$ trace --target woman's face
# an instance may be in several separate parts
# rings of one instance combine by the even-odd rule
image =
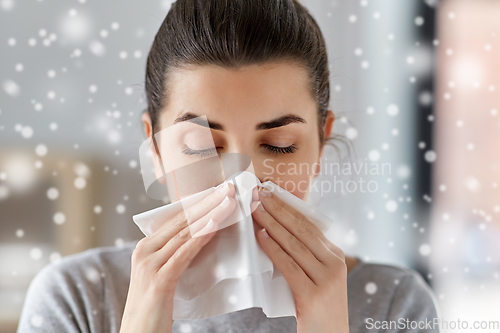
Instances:
[[[175,71],[170,78],[170,90],[168,94],[168,103],[161,112],[158,120],[160,130],[166,128],[190,117],[206,116],[210,125],[210,130],[218,153],[240,153],[251,157],[256,176],[262,181],[270,180],[303,200],[306,200],[312,180],[319,172],[319,163],[322,150],[320,146],[316,104],[307,85],[308,79],[305,69],[291,63],[280,62],[246,66],[238,70],[212,66],[201,66]],[[329,111],[324,129],[325,137],[329,136],[334,118],[333,112]],[[149,116],[146,112],[143,117],[146,127],[146,135],[150,137],[151,125]]]

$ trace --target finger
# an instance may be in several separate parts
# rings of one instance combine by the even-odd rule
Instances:
[[[270,191],[263,187],[261,187],[257,193],[258,197],[259,198],[255,200],[260,200],[261,195],[263,196],[267,196],[271,197],[280,204],[281,207],[287,211],[297,219],[306,219],[303,215],[295,209],[289,205],[284,203],[279,197],[271,193]],[[324,236],[324,234],[315,225],[311,223],[311,228],[310,230],[315,233],[318,237]]]
[[[330,241],[321,230],[308,220],[305,216],[289,205],[284,203],[278,196],[272,195],[273,198],[281,204],[281,207],[285,209],[297,219],[300,221],[307,221],[309,226],[311,226],[311,231],[320,238],[320,240],[324,243],[326,247],[332,251],[341,261],[345,262],[345,255],[342,249]],[[257,191],[257,197],[259,194]],[[264,189],[263,187],[259,189]]]
[[[259,186],[258,188],[257,186],[253,188],[252,193],[252,202],[260,201],[259,200],[259,196],[258,192],[259,190]]]
[[[209,224],[207,224],[204,235],[196,238],[191,238],[179,247],[166,263],[162,265],[158,271],[159,274],[165,274],[166,278],[172,282],[177,281],[180,275],[189,265],[199,252],[213,237],[216,233],[218,227],[216,222],[211,219]]]
[[[216,207],[221,204],[225,197],[234,198],[235,192],[234,185],[228,182],[227,187],[222,186],[199,202],[189,207],[184,207],[184,209],[171,219],[167,221],[157,230],[150,236],[149,246],[151,246],[151,251],[156,251],[163,247],[172,237],[191,224],[207,214]],[[209,222],[206,219],[205,224]],[[193,228],[197,228],[195,225]]]
[[[258,224],[262,226],[272,238],[302,269],[311,280],[316,284],[322,282],[324,266],[311,252],[308,247],[292,234],[269,214],[264,208],[261,203],[254,212],[252,216]]]
[[[192,224],[187,226],[167,241],[165,245],[155,253],[155,265],[161,266],[170,259],[180,247],[191,239],[194,238],[204,237],[207,232],[213,232],[209,225],[210,220],[218,227],[221,222],[237,207],[237,203],[235,199],[230,197],[226,197],[219,206],[215,207],[211,212]]]
[[[205,201],[205,199],[200,202],[193,205],[184,207],[184,214],[188,224],[194,223],[213,209],[220,204],[225,197],[234,197],[236,192],[235,189],[234,184],[228,182],[219,187],[213,194],[212,192],[213,197]]]
[[[286,204],[270,192],[263,188],[259,193],[260,201],[267,212],[286,229],[304,244],[312,253],[316,259],[325,264],[332,260],[332,255],[334,252],[326,246],[319,234],[322,234],[317,227],[301,214],[296,211],[294,215],[286,208],[293,209],[288,205]]]
[[[315,225],[311,223],[312,227],[311,230],[318,236],[328,249],[330,249],[341,261],[345,262],[345,255],[342,249],[333,243],[326,237],[324,233],[319,230]],[[251,209],[252,213],[257,207],[257,203],[259,202],[259,191],[263,189],[263,187],[256,187],[252,193],[252,198]],[[298,219],[305,219],[305,217],[299,212],[289,205],[283,204],[282,207],[288,211]],[[278,202],[284,202],[275,195],[273,196]]]
[[[280,271],[290,287],[295,294],[303,293],[308,294],[311,289],[315,285],[303,270],[280,246],[270,235],[264,232],[266,229],[264,228],[257,231],[256,234],[258,240],[264,251],[269,257],[274,264]]]
[[[305,219],[305,217],[299,212],[291,206],[287,204],[284,203],[278,196],[274,195],[273,194],[273,198],[283,204],[281,206],[293,215],[298,219]],[[322,231],[315,225],[311,223],[312,226],[311,229],[326,245],[330,248],[329,243],[331,243],[326,237]],[[254,202],[259,200],[259,192],[264,189],[266,188],[260,187],[256,193],[256,197],[257,198],[253,197]],[[340,254],[341,250],[333,244],[332,248],[336,251],[339,250],[339,254]]]
[[[211,210],[208,214],[204,216],[194,223],[189,225],[189,228],[193,237],[197,237],[204,234],[204,227],[208,222],[210,220],[214,220],[218,225],[228,217],[235,210],[238,205],[236,199],[232,197],[226,197],[218,206]]]

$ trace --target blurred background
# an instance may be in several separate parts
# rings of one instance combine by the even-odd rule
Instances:
[[[434,290],[444,320],[500,320],[500,28],[500,0],[302,0],[319,23],[328,44],[331,74],[331,107],[337,116],[334,132],[346,136],[354,149],[349,156],[347,149],[327,149],[323,160],[390,165],[390,172],[344,176],[348,180],[362,180],[376,182],[376,191],[345,190],[310,196],[309,202],[336,221],[328,236],[349,254],[358,256],[367,261],[408,266],[419,271]],[[44,266],[65,256],[98,246],[118,246],[142,236],[131,216],[164,204],[146,197],[140,171],[138,148],[145,138],[140,116],[145,107],[144,80],[145,62],[152,41],[172,2],[168,0],[118,1],[74,0],[68,1],[0,0],[0,332],[15,332],[27,288],[34,275]],[[494,329],[485,329],[481,332],[499,332]],[[318,183],[331,176],[318,177]]]

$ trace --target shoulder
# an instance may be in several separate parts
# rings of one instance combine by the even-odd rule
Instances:
[[[88,250],[61,258],[59,261],[49,264],[40,271],[35,278],[32,283],[43,283],[49,285],[53,285],[56,280],[61,279],[63,280],[58,282],[82,282],[86,281],[95,284],[108,273],[119,273],[122,271],[126,271],[130,264],[131,255],[137,242],[131,242],[119,247],[100,247]]]
[[[356,308],[361,309],[365,319],[385,321],[407,319],[413,321],[431,320],[438,317],[437,303],[433,291],[417,271],[402,266],[362,262],[348,274],[348,284],[349,302],[352,303],[353,312],[356,313]]]
[[[416,283],[425,283],[425,282],[419,273],[412,269],[402,266],[376,263],[372,263],[361,261],[358,265],[354,267],[348,275],[348,280],[352,280],[354,282],[361,282],[369,280],[380,281],[384,281],[383,285],[393,288],[393,286],[389,284],[389,279],[396,287],[403,280],[410,280]]]
[[[121,247],[100,247],[64,257],[58,261],[45,266],[35,277],[29,286],[19,324],[19,332],[30,331],[33,327],[33,318],[43,318],[44,328],[50,328],[54,332],[64,331],[69,332],[87,327],[91,324],[88,316],[101,307],[105,293],[109,293],[104,287],[108,285],[107,281],[114,283],[121,288],[117,293],[122,293],[127,290],[130,277],[130,261],[136,242],[130,242]],[[48,323],[55,325],[51,327]]]
[[[413,302],[425,302],[429,303],[434,301],[434,295],[430,287],[418,272],[412,269],[403,266],[373,263],[361,262],[348,275],[348,281],[351,291],[357,290],[362,292],[365,296],[380,297],[385,294],[385,298],[393,303],[397,303],[403,301],[409,301],[408,297],[411,297]]]

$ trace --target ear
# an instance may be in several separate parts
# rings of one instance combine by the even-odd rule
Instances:
[[[148,112],[144,112],[141,117],[141,119],[144,124],[144,128],[146,136],[150,143],[149,147],[151,151],[153,161],[155,168],[155,174],[156,178],[160,183],[165,184],[165,176],[164,176],[161,163],[162,163],[160,155],[156,148],[152,139],[152,135],[153,131],[151,118]]]
[[[335,119],[335,115],[332,110],[327,110],[327,112],[324,126],[323,127],[324,138],[326,139],[330,137]],[[314,177],[314,178],[318,176],[320,174],[321,170],[321,157],[323,153],[324,148],[324,144],[320,149],[320,150],[317,161],[316,166]]]
[[[144,112],[141,117],[141,119],[144,124],[145,133],[148,138],[151,136],[152,128],[152,123],[151,118],[148,112]]]
[[[335,118],[335,116],[332,110],[327,110],[327,113],[325,122],[323,130],[324,130],[325,138],[328,138],[331,134],[332,129]]]

